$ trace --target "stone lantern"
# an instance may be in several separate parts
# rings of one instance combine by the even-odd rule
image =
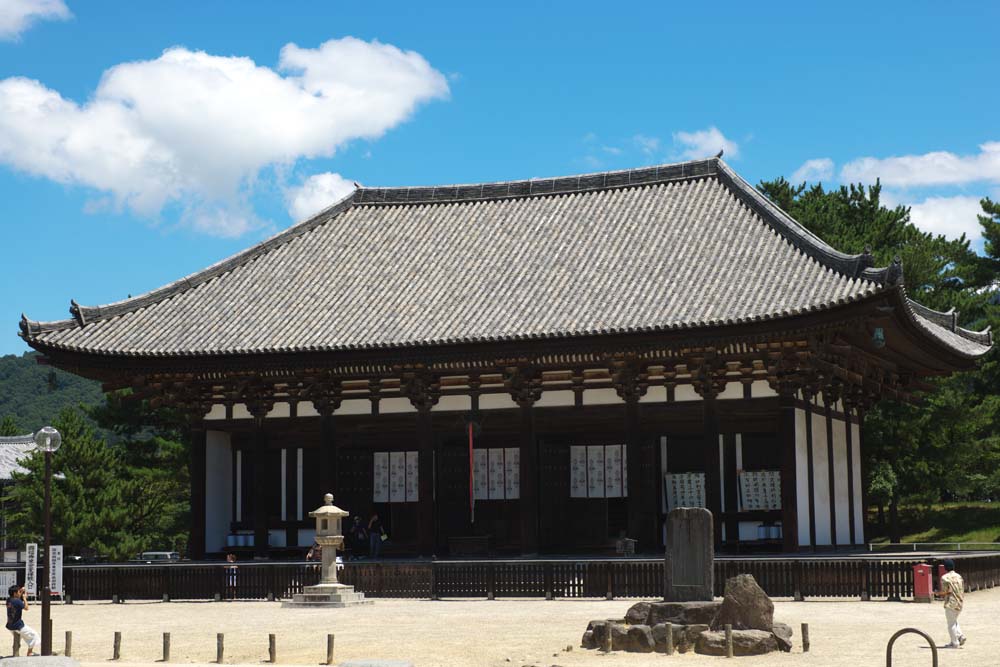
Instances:
[[[304,587],[303,593],[294,595],[293,600],[283,602],[282,607],[343,607],[361,604],[369,604],[373,601],[364,599],[364,595],[355,592],[353,587],[339,583],[337,578],[336,551],[338,547],[343,548],[342,520],[349,516],[348,512],[333,505],[333,494],[327,493],[324,497],[324,505],[308,514],[316,520],[315,542],[322,548],[321,575],[319,585]]]
[[[315,541],[322,548],[321,584],[337,584],[336,559],[336,551],[338,547],[343,549],[344,541],[342,530],[342,519],[348,517],[349,513],[333,505],[333,494],[327,493],[324,497],[324,505],[314,511],[310,512],[309,516],[316,519]]]

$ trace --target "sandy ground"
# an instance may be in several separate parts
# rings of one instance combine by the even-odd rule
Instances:
[[[377,600],[374,605],[347,609],[281,610],[279,603],[256,602],[80,603],[53,606],[54,651],[62,653],[65,630],[73,631],[73,656],[85,663],[106,667],[112,653],[113,632],[123,632],[121,662],[152,665],[161,659],[162,633],[168,631],[172,634],[172,662],[208,664],[215,661],[216,633],[225,633],[225,663],[259,665],[267,659],[268,633],[277,634],[278,663],[316,665],[325,659],[326,633],[336,634],[336,662],[373,658],[411,660],[416,667],[447,666],[519,667],[523,665],[600,667],[662,665],[666,660],[686,664],[709,664],[726,659],[688,654],[669,657],[662,654],[604,654],[578,647],[588,619],[622,616],[632,602],[595,600],[467,600],[431,601]],[[791,653],[738,659],[740,664],[753,665],[856,667],[883,665],[887,640],[897,630],[908,626],[925,630],[940,643],[948,641],[941,604],[811,600],[800,602],[778,600],[774,617],[795,627],[795,650]],[[1000,666],[1000,589],[969,594],[961,622],[969,641],[963,649],[940,651],[940,666]],[[931,665],[930,651],[916,635],[898,641],[894,665]],[[812,647],[808,654],[801,653],[799,623],[809,622]],[[40,605],[32,605],[25,618],[30,625],[39,628]]]

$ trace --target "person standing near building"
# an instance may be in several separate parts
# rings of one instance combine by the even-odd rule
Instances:
[[[25,596],[25,588],[13,584],[9,589],[9,597],[6,604],[7,612],[7,619],[6,628],[12,632],[19,635],[26,644],[28,648],[26,655],[30,656],[34,655],[34,649],[39,640],[38,633],[23,622],[22,612],[29,608]]]
[[[378,513],[374,512],[368,523],[368,529],[370,557],[374,559],[380,558],[383,538],[383,527]]]
[[[237,559],[235,553],[228,553],[226,559],[226,564],[224,567],[225,573],[227,594],[226,597],[231,600],[236,600],[238,570],[239,566],[235,564]]]
[[[957,648],[965,644],[966,638],[959,625],[958,618],[963,608],[964,598],[964,579],[955,571],[955,565],[953,559],[946,559],[943,563],[946,573],[941,577],[940,584],[941,590],[937,592],[937,597],[943,597],[950,642],[944,648]]]

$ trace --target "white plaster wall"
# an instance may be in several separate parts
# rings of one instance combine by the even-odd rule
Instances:
[[[693,386],[688,384],[684,384],[675,386],[674,399],[676,401],[700,401],[701,397],[695,390]]]
[[[276,402],[272,408],[268,413],[266,417],[269,418],[286,418],[291,416],[290,408],[290,404],[286,402]]]
[[[751,385],[751,397],[753,398],[777,396],[777,392],[774,391],[766,380],[756,380]]]
[[[340,407],[335,412],[336,415],[348,415],[371,414],[371,402],[367,399],[350,399],[348,400],[343,400]]]
[[[615,389],[611,388],[605,388],[601,389],[592,389],[583,391],[583,405],[619,404],[623,403],[623,399],[619,397]]]
[[[666,402],[667,398],[667,390],[665,386],[653,386],[648,389],[646,394],[640,398],[640,403],[649,403]]]
[[[206,500],[205,533],[205,541],[206,551],[213,552],[222,551],[225,545],[225,538],[229,534],[232,499],[232,453],[229,433],[209,429],[206,433],[206,483],[205,496]]]
[[[268,531],[269,535],[269,545],[272,547],[285,547],[287,540],[286,531],[283,529],[271,529]]]
[[[816,531],[816,545],[831,545],[831,530],[829,510],[830,506],[829,471],[825,414],[818,414],[814,412],[812,416],[813,462],[813,470]]]
[[[862,479],[861,456],[860,442],[861,434],[859,425],[853,423],[849,426],[852,430],[852,441],[854,477],[853,478],[855,507],[854,505],[855,523],[855,543],[860,544],[865,544],[864,529],[864,513],[862,489]]]
[[[741,382],[730,380],[725,386],[725,390],[716,397],[723,400],[730,399],[742,399],[744,395],[743,385]]]
[[[241,403],[233,405],[233,411],[232,415],[233,419],[251,419],[252,417],[247,408],[245,404]]]
[[[297,415],[300,417],[318,417],[319,415],[315,408],[314,404],[310,401],[301,401],[297,407]]]
[[[807,436],[807,423],[805,411],[799,408],[795,408],[795,426],[796,500],[798,524],[798,540],[800,546],[809,546],[810,526],[808,508],[809,496],[808,481]]]
[[[472,405],[472,400],[471,396],[465,395],[455,395],[451,396],[443,396],[435,406],[433,406],[432,411],[461,411],[466,412],[471,411]]]
[[[739,524],[739,541],[754,541],[759,540],[758,529],[763,523],[759,521],[741,521]]]
[[[834,441],[834,463],[835,485],[837,543],[848,546],[851,542],[850,532],[848,471],[847,460],[847,438],[846,434],[847,424],[843,420],[833,419],[832,426]]]
[[[226,410],[224,404],[213,404],[211,409],[204,417],[205,420],[224,420],[226,417]]]
[[[513,400],[509,394],[505,393],[499,394],[485,394],[480,397],[479,404],[480,410],[499,409],[514,409],[518,408],[517,403]]]
[[[535,403],[535,407],[563,407],[575,405],[575,393],[571,390],[560,390],[556,391],[546,391],[542,393],[540,399]]]
[[[404,397],[394,397],[390,398],[380,399],[378,408],[380,414],[403,413],[417,412],[408,398]]]
[[[297,534],[298,540],[298,546],[303,547],[307,547],[312,546],[315,538],[315,529],[299,529]]]

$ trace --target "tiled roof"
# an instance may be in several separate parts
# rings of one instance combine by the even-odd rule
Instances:
[[[28,470],[20,464],[21,460],[29,456],[35,445],[32,434],[23,436],[0,437],[0,480],[11,480],[13,472],[24,473]]]
[[[236,256],[149,294],[93,309],[73,303],[71,320],[47,323],[22,320],[22,335],[35,347],[132,356],[204,355],[402,347],[680,329],[766,320],[826,309],[891,288],[888,271],[871,268],[870,256],[839,253],[798,224],[717,159],[554,179],[425,188],[362,188],[325,211]]]

